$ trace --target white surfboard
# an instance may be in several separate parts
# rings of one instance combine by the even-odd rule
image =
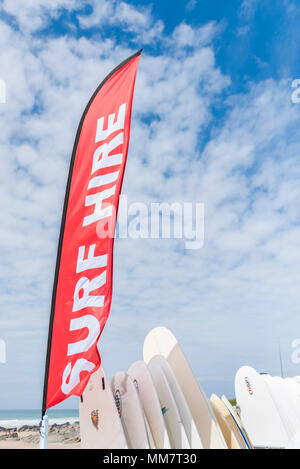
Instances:
[[[241,421],[247,432],[254,447],[284,448],[288,445],[289,437],[286,431],[285,427],[273,398],[262,376],[255,370],[251,367],[247,366],[243,366],[237,371],[235,379],[235,392],[237,403],[240,408],[240,415]]]
[[[190,447],[186,433],[178,411],[174,397],[163,371],[153,360],[150,360],[148,367],[157,392],[168,433],[172,449],[190,449]]]
[[[145,422],[145,418],[137,390],[135,385],[130,377],[127,373],[120,371],[114,375],[111,381],[111,387],[120,416],[129,449],[151,449],[151,444],[148,435]]]
[[[277,376],[271,376],[267,374],[262,375],[262,376],[266,383],[272,396],[274,401],[282,420],[289,438],[289,441],[293,440],[300,431],[300,423],[295,409],[293,409],[293,397],[290,392],[283,379]]]
[[[253,446],[249,437],[245,429],[242,424],[241,420],[233,406],[232,406],[230,402],[225,395],[222,395],[221,399],[231,414],[246,444],[248,448],[249,449],[253,449]]]
[[[296,415],[297,415],[298,421],[300,421],[300,387],[296,381],[292,378],[285,378],[284,380],[290,394],[289,393],[290,404]],[[300,449],[300,430],[299,430],[290,441],[288,447],[290,449]]]
[[[101,366],[96,372],[92,374],[88,383],[79,401],[80,432],[81,440],[81,447],[85,449],[127,449],[127,444],[119,415],[115,403],[108,380]]]
[[[300,420],[300,387],[299,382],[293,378],[285,378],[285,382],[288,387],[290,392],[293,396],[291,405],[295,412],[299,420]],[[288,447],[290,449],[300,449],[300,430],[290,441]]]
[[[204,449],[202,444],[194,421],[189,408],[187,404],[183,393],[178,383],[174,373],[172,369],[167,361],[164,356],[159,355],[155,355],[151,360],[152,363],[155,363],[162,368],[169,385],[172,393],[182,422],[189,442],[190,448],[195,449]]]
[[[287,384],[291,385],[298,397],[300,400],[300,386],[295,378],[296,377],[287,377],[289,378],[285,378],[284,380]]]
[[[148,421],[144,412],[144,418],[146,429],[149,444],[149,448],[152,449],[156,449],[156,448],[152,434]]]
[[[292,378],[299,386],[300,388],[300,376],[295,376]]]
[[[225,404],[216,394],[212,394],[210,400],[212,404],[215,414],[223,433],[224,438],[229,449],[250,449],[250,448],[245,438],[232,415],[229,410]],[[217,413],[217,411],[220,413],[226,422],[226,430],[223,426],[223,419],[220,423]]]
[[[143,411],[143,416],[146,429],[147,437],[150,449],[156,449],[156,448],[152,434],[148,421],[148,420],[145,414],[138,387],[137,381],[131,378],[134,384],[137,391],[140,403],[140,405]]]
[[[222,449],[227,448],[226,444],[209,402],[196,379],[185,357],[177,340],[170,330],[164,327],[157,327],[149,332],[144,342],[143,354],[145,362],[148,363],[154,355],[161,355],[166,358],[174,373],[179,385],[182,390],[196,426],[204,449]]]
[[[300,422],[300,387],[297,383],[293,378],[285,378],[284,381],[287,388],[289,392],[292,396],[292,402],[291,404]]]
[[[144,410],[153,438],[156,449],[170,449],[171,447],[160,404],[154,384],[152,380],[151,375],[145,362],[143,361],[137,361],[129,367],[128,373],[136,384]]]

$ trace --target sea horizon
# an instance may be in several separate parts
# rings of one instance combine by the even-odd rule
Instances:
[[[19,428],[25,425],[33,426],[37,426],[40,424],[41,416],[41,409],[0,409],[0,427],[7,428]],[[51,409],[47,411],[48,419],[49,417],[49,425],[79,422],[79,415],[78,408],[72,409]]]

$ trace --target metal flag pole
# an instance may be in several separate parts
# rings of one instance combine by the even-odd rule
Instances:
[[[40,423],[40,449],[47,449],[48,447],[48,416],[45,414],[44,414]]]
[[[278,345],[279,355],[280,361],[281,375],[282,379],[284,377],[283,372],[282,356],[281,351],[280,337],[278,337]]]

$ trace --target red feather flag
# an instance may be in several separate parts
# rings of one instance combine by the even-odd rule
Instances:
[[[71,160],[63,211],[55,274],[50,318],[42,413],[72,395],[80,396],[85,388],[91,374],[99,368],[101,360],[96,346],[109,314],[112,296],[112,281],[113,247],[116,217],[129,144],[131,113],[135,81],[141,50],[123,62],[107,76],[94,93],[83,114],[77,132]],[[101,236],[106,232],[107,236]]]

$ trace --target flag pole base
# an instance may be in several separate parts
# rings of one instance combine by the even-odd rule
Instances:
[[[48,447],[48,416],[46,415],[44,415],[40,423],[40,449],[47,449]]]

